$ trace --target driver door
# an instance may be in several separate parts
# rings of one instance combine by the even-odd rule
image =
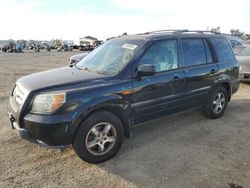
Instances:
[[[184,71],[178,68],[179,62],[178,47],[178,43],[177,39],[171,39],[165,40],[158,41],[152,44],[146,51],[139,61],[139,65],[146,64],[150,64],[155,66],[156,72],[153,76],[142,76],[139,78],[133,80],[134,93],[133,97],[134,123],[138,124],[157,117],[162,116],[168,113],[172,113],[178,110],[178,108],[182,102],[184,94],[184,84],[185,86],[184,77]]]

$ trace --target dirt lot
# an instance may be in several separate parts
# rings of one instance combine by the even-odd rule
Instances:
[[[98,165],[89,164],[82,161],[75,155],[72,149],[64,151],[55,150],[39,147],[21,139],[11,129],[7,114],[8,97],[16,79],[22,76],[47,69],[67,65],[69,56],[78,52],[42,52],[38,53],[9,54],[0,53],[0,172],[0,187],[116,187],[174,187],[181,188],[198,187],[205,188],[210,187],[229,188],[228,183],[235,183],[245,188],[250,187],[250,84],[241,84],[239,92],[233,97],[224,116],[217,120],[210,120],[204,117],[199,110],[185,112],[174,116],[168,117],[149,123],[145,126],[137,128],[130,139],[126,139],[120,151],[115,158]]]

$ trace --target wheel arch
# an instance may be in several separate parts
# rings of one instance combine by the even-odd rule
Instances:
[[[128,114],[122,107],[114,105],[110,105],[106,106],[99,106],[81,114],[80,113],[79,119],[76,124],[72,134],[72,143],[73,143],[75,135],[78,129],[83,122],[89,117],[95,113],[101,111],[107,111],[113,114],[118,117],[121,121],[124,129],[124,137],[125,135],[128,139],[130,137],[132,129],[131,123],[130,123]]]
[[[221,86],[225,88],[228,92],[228,97],[229,95],[228,101],[230,101],[231,100],[232,90],[231,84],[228,82],[224,81],[224,82],[217,83],[213,88],[213,89],[219,86]]]

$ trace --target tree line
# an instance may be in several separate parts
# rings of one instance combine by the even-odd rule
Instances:
[[[246,33],[243,32],[238,29],[231,29],[230,31],[231,35],[235,36],[248,40],[250,40],[250,34]]]
[[[239,37],[246,40],[250,40],[250,34],[246,33],[243,32],[238,29],[231,29],[230,32],[231,35],[234,36]],[[211,28],[212,33],[213,32],[220,33],[220,27],[218,26],[219,27]]]

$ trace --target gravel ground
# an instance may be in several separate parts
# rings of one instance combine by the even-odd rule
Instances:
[[[71,148],[64,151],[54,150],[40,147],[19,138],[14,130],[12,132],[7,114],[8,97],[16,79],[22,76],[52,68],[67,65],[69,56],[78,52],[74,52],[47,52],[14,54],[0,53],[0,159],[0,187],[115,187],[150,187],[205,188],[229,188],[230,183],[239,185],[245,188],[250,187],[250,84],[242,83],[238,92],[232,99],[224,116],[217,120],[210,120],[204,117],[199,110],[189,111],[156,120],[136,129],[130,139],[125,139],[123,146],[115,158],[98,165],[89,164],[79,159]]]

